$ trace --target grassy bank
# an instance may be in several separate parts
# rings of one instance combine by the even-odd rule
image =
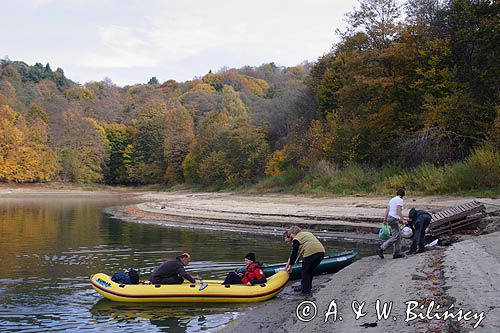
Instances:
[[[390,165],[378,169],[356,165],[351,165],[341,169],[324,162],[319,163],[315,168],[306,173],[301,172],[295,169],[289,169],[279,176],[265,178],[250,188],[251,191],[260,192],[292,192],[308,194],[333,194],[337,195],[370,194],[392,194],[396,188],[404,187],[414,194],[428,195],[445,194],[489,196],[500,196],[500,151],[491,149],[479,149],[463,161],[458,162],[439,167],[427,163],[415,168],[406,170]]]

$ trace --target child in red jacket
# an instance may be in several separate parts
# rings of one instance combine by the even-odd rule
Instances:
[[[254,253],[248,253],[244,259],[246,263],[246,268],[244,272],[237,273],[235,272],[231,272],[227,275],[225,280],[222,284],[245,284],[250,286],[252,285],[265,283],[267,280],[258,262],[256,262],[256,258]]]

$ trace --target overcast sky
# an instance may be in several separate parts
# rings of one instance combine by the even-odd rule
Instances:
[[[245,65],[258,66],[264,63],[274,62],[279,65],[294,66],[305,60],[314,61],[330,49],[335,39],[335,29],[345,27],[344,14],[352,10],[357,4],[357,0],[254,0],[250,1],[234,0],[67,0],[5,0],[1,2],[2,13],[0,23],[0,58],[7,56],[12,60],[20,60],[32,65],[36,62],[49,63],[54,71],[58,66],[64,70],[67,77],[77,82],[99,81],[108,76],[117,85],[145,83],[154,75],[162,82],[171,79],[183,81],[206,74],[211,68],[214,72],[225,66],[238,68]]]

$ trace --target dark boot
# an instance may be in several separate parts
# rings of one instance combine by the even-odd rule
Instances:
[[[383,250],[379,247],[377,247],[377,253],[378,255],[381,259],[385,259],[384,258]]]
[[[397,253],[399,254],[394,254],[393,257],[393,259],[403,258],[406,257],[405,254],[401,253]]]

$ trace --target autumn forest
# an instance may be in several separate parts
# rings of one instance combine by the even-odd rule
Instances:
[[[402,4],[389,0],[360,0],[358,8],[345,15],[348,28],[337,32],[337,42],[314,62],[305,62],[294,67],[282,67],[270,62],[257,67],[223,68],[185,82],[160,81],[154,76],[147,83],[121,87],[109,80],[79,84],[66,77],[63,70],[38,63],[32,66],[18,60],[0,59],[0,182],[58,182],[132,185],[159,184],[169,186],[183,184],[208,188],[227,188],[252,187],[262,191],[290,189],[306,192],[352,193],[390,191],[399,185],[425,193],[453,193],[478,190],[499,193],[500,175],[500,3],[490,0],[409,0]]]

